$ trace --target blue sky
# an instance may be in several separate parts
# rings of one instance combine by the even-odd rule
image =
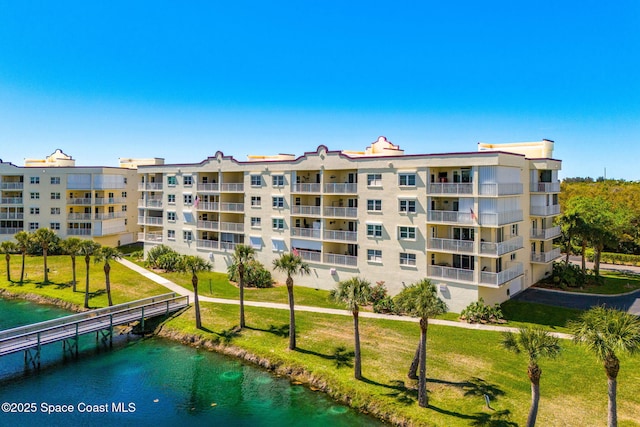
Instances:
[[[640,1],[538,1],[534,2],[480,1],[280,1],[186,2],[0,1],[0,158],[21,165],[25,157],[43,158],[57,147],[76,158],[78,165],[117,165],[117,157],[164,157],[168,163],[200,161],[219,150],[243,160],[247,154],[303,153],[325,143],[330,149],[362,149],[382,134],[410,154],[477,150],[477,141],[495,143],[549,139],[556,141],[554,157],[564,160],[562,176],[601,176],[606,168],[608,178],[640,179]]]

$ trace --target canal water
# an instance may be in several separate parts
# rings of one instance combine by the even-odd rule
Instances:
[[[95,333],[80,338],[80,358],[63,358],[61,342],[45,346],[42,353],[42,368],[38,371],[25,369],[23,353],[0,357],[0,425],[65,426],[233,426],[381,426],[378,420],[358,413],[300,385],[292,385],[287,379],[277,378],[264,371],[218,354],[195,349],[158,338],[138,339],[124,335],[118,338],[111,350],[96,345]],[[69,314],[54,307],[42,306],[26,302],[0,300],[0,330]]]

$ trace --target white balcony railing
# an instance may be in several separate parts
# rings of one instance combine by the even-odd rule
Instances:
[[[523,183],[488,183],[484,184],[479,184],[479,195],[491,196],[514,195],[523,193]]]
[[[561,255],[561,248],[554,248],[553,250],[546,252],[533,252],[531,255],[531,261],[534,263],[548,263],[560,257]]]
[[[298,254],[303,260],[311,262],[315,262],[320,263],[322,258],[322,254],[320,252],[301,250],[297,250]]]
[[[560,213],[560,206],[558,205],[551,205],[549,206],[531,206],[531,215],[536,216],[544,216],[559,215]]]
[[[298,215],[305,215],[320,216],[321,214],[321,207],[319,206],[301,205],[295,205],[291,207],[291,214]]]
[[[162,225],[163,223],[163,218],[161,217],[138,217],[138,224],[141,225]]]
[[[243,192],[244,190],[244,184],[242,183],[221,183],[220,185],[219,183],[220,191],[223,192]]]
[[[522,236],[517,236],[513,238],[503,242],[498,243],[488,242],[480,242],[480,252],[483,254],[494,255],[498,256],[524,248],[524,240]]]
[[[196,240],[196,247],[202,249],[219,249],[219,241],[215,240]]]
[[[84,229],[68,228],[67,231],[67,235],[71,235],[90,236],[92,230],[90,229]]]
[[[429,210],[428,213],[428,221],[431,222],[454,223],[461,224],[474,224],[474,219],[472,218],[471,211],[467,212],[454,211],[434,210]]]
[[[337,194],[353,193],[353,194],[357,193],[357,183],[329,183],[324,185],[324,192],[327,193],[339,193]]]
[[[347,241],[352,242],[357,241],[357,232],[352,231],[332,230],[325,230],[323,234],[323,239],[328,240]]]
[[[291,188],[291,192],[296,193],[321,193],[321,184],[317,183],[312,183],[308,184],[302,183],[303,184],[298,183],[300,184],[292,184]]]
[[[138,207],[142,207],[161,208],[163,205],[162,199],[157,198],[159,199],[138,199]]]
[[[231,212],[243,212],[244,210],[244,204],[242,203],[227,203],[223,202],[221,203],[220,204],[220,211]]]
[[[199,183],[201,184],[197,184],[197,191],[205,193],[206,192],[219,192],[219,184],[217,183]]]
[[[237,243],[231,242],[220,242],[220,249],[223,250],[227,250],[231,251],[235,250]]]
[[[436,238],[432,238],[428,240],[429,247],[428,245],[428,250],[435,250],[448,252],[453,253],[474,253],[474,241],[467,240],[447,239]]]
[[[295,227],[291,228],[291,234],[292,236],[308,238],[319,239],[321,238],[321,231],[320,229],[308,228]]]
[[[215,221],[210,221],[198,220],[197,223],[197,228],[201,229],[210,230],[218,230],[219,228],[219,222]]]
[[[523,210],[513,210],[515,211],[510,211],[494,213],[481,212],[479,215],[479,224],[485,226],[499,226],[512,223],[518,222],[523,220]]]
[[[138,233],[138,241],[157,242],[162,242],[163,238],[162,233],[145,233],[147,234],[140,232],[142,233]]]
[[[125,212],[105,212],[101,213],[96,213],[93,215],[93,219],[96,220],[107,220],[114,219],[125,218],[127,213]]]
[[[83,221],[87,221],[92,219],[92,214],[90,213],[71,213],[67,214],[67,220],[76,221],[80,220]]]
[[[350,266],[357,266],[357,257],[348,255],[342,255],[330,253],[325,253],[323,258],[325,263],[330,264]]]
[[[8,234],[13,235],[19,232],[24,230],[23,228],[9,227],[0,227],[0,234]]]
[[[21,197],[2,197],[0,201],[1,204],[23,204],[23,198]]]
[[[225,222],[221,222],[220,225],[220,230],[222,231],[240,233],[244,232],[244,223]]]
[[[68,198],[67,200],[67,204],[74,205],[91,205],[92,203],[92,199],[90,198]]]
[[[353,218],[357,217],[357,208],[351,207],[324,207],[324,216],[331,217],[346,217]]]
[[[96,197],[94,200],[94,204],[98,205],[113,204],[119,204],[126,203],[127,199],[126,198],[118,197],[112,197],[108,198],[100,197]]]
[[[483,284],[490,285],[499,286],[519,276],[523,275],[524,269],[522,264],[519,263],[505,270],[498,273],[483,271],[481,272],[480,283]]]
[[[559,226],[549,228],[545,229],[537,229],[535,228],[531,229],[531,238],[538,240],[549,240],[557,237],[561,235],[561,227]]]
[[[11,220],[22,219],[24,218],[24,213],[20,212],[19,213],[15,212],[0,212],[0,219],[7,220],[7,219]]]
[[[218,211],[219,209],[219,203],[217,202],[200,202],[197,207],[197,210],[206,211]]]
[[[432,278],[449,280],[463,282],[474,282],[474,271],[472,270],[448,267],[446,266],[431,265],[428,266],[427,275],[428,278]]]
[[[537,183],[531,183],[530,191],[532,192],[555,193],[560,192],[560,182],[539,182]]]
[[[161,183],[139,183],[138,188],[139,191],[158,191],[163,189],[163,184]]]
[[[459,195],[464,194],[462,195],[473,194],[473,183],[431,183],[429,186],[429,193],[432,194]]]
[[[25,187],[23,182],[3,182],[1,183],[0,184],[0,189],[5,190],[21,190]]]

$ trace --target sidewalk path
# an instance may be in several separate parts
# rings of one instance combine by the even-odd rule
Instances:
[[[194,293],[136,264],[125,259],[121,259],[117,261],[126,267],[163,286],[179,295],[188,295],[191,301],[193,301]],[[517,332],[518,328],[478,324],[471,324],[464,322],[459,322],[436,319],[430,319],[429,324],[455,327],[469,329],[504,332],[506,331]],[[391,315],[368,312],[359,312],[360,318],[370,318],[400,321],[418,323],[419,319],[414,317],[407,316]],[[294,310],[304,312],[311,312],[347,316],[352,316],[351,311],[336,309],[296,305]],[[285,310],[289,310],[288,304],[268,302],[249,301],[245,300],[245,306],[258,307]],[[204,296],[199,296],[199,301],[211,302],[223,304],[239,305],[239,300],[215,298]],[[550,332],[554,335],[563,339],[572,339],[571,335],[562,333]]]

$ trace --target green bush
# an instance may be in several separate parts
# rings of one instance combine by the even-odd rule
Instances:
[[[268,288],[273,286],[273,279],[270,271],[265,268],[263,264],[256,260],[250,260],[245,266],[245,286],[249,287],[264,288]],[[234,263],[227,268],[229,280],[237,283],[239,279],[237,271],[237,265]]]
[[[470,303],[466,308],[462,310],[460,318],[470,323],[501,323],[503,320],[503,314],[499,304],[495,304],[494,306],[487,306],[482,297],[478,301]]]
[[[144,264],[148,267],[159,269],[161,268],[159,265],[159,258],[163,255],[169,253],[178,253],[166,245],[158,245],[149,250],[147,254],[147,258]]]
[[[167,272],[173,272],[179,270],[180,264],[182,260],[181,255],[176,252],[168,252],[161,255],[157,258],[157,267]]]

